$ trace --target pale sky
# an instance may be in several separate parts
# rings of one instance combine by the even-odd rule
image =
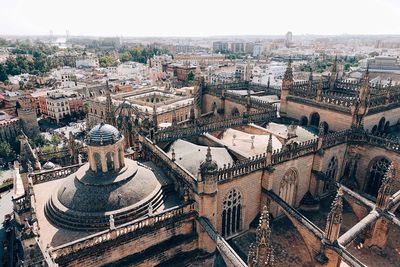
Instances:
[[[55,35],[65,35],[67,28],[72,35],[113,36],[202,36],[225,35],[282,35],[291,30],[295,34],[400,34],[400,0],[242,0],[123,0],[104,1],[100,0],[0,0],[0,34],[35,35],[48,35],[51,29]]]

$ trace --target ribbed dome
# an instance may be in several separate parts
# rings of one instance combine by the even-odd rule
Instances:
[[[121,133],[113,126],[108,124],[101,123],[93,127],[89,133],[87,141],[88,145],[99,146],[103,146],[113,144],[117,142],[121,137]]]

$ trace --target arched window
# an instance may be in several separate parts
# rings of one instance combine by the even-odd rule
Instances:
[[[124,167],[123,154],[121,148],[120,149],[119,147],[118,152],[119,166],[120,168]]]
[[[114,153],[112,152],[108,152],[106,155],[107,166],[107,170],[110,171],[114,170]]]
[[[96,166],[96,172],[100,171],[100,172],[102,171],[102,167],[101,158],[99,153],[94,153],[94,158]]]
[[[376,134],[377,132],[377,125],[374,125],[372,129],[372,134]]]
[[[303,126],[307,126],[308,124],[308,118],[306,116],[302,116],[300,119],[300,125]]]
[[[382,180],[391,162],[389,159],[382,157],[375,160],[375,161],[371,166],[369,170],[368,182],[364,191],[368,194],[373,196],[377,196],[377,194],[382,182]]]
[[[240,230],[241,226],[241,210],[242,196],[240,192],[233,188],[225,197],[223,201],[222,222],[222,237],[228,237],[236,233]]]
[[[331,183],[328,181],[334,181],[336,180],[337,166],[337,159],[334,155],[334,157],[332,157],[325,173],[326,177],[328,180],[324,182],[323,193],[325,193],[331,191]]]
[[[327,122],[323,121],[322,123],[321,121],[321,124],[324,130],[324,134],[328,134],[329,132],[329,126]]]
[[[315,112],[311,114],[310,119],[310,126],[313,126],[318,127],[320,122],[320,115],[316,112]]]
[[[279,194],[282,199],[288,204],[291,206],[295,205],[297,189],[297,171],[294,169],[289,169],[285,174],[281,181],[280,186]]]
[[[384,126],[386,121],[384,117],[382,117],[379,122],[378,127],[378,131],[381,132],[384,130]]]

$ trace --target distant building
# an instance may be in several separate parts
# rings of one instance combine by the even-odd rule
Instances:
[[[76,67],[79,68],[95,68],[99,67],[99,63],[97,58],[93,56],[83,55],[76,59]]]
[[[286,33],[285,41],[285,45],[288,49],[290,47],[293,41],[292,38],[293,40],[293,36],[292,31],[291,33],[290,31]]]
[[[227,42],[213,42],[213,52],[218,53],[223,53],[228,52],[229,49],[228,44]]]

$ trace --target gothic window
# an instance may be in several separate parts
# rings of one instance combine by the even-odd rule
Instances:
[[[384,126],[386,121],[384,117],[382,117],[379,122],[378,127],[378,131],[381,132],[384,130]]]
[[[370,195],[375,196],[377,196],[377,194],[382,182],[382,178],[383,178],[391,162],[391,161],[386,158],[381,158],[377,159],[372,165],[369,170],[369,177],[365,192]]]
[[[303,126],[307,126],[308,124],[308,118],[306,116],[302,116],[300,120],[300,125]]]
[[[327,179],[328,180],[324,182],[323,193],[325,193],[329,191],[331,191],[331,183],[328,181],[334,181],[336,180],[337,166],[337,159],[334,155],[334,157],[332,157],[330,161],[327,169],[325,173]]]
[[[281,181],[280,186],[279,194],[282,199],[287,203],[292,206],[295,206],[297,187],[297,171],[294,169],[289,169],[285,174]]]
[[[324,134],[328,134],[329,132],[329,127],[328,123],[324,121],[325,122],[321,122],[321,124],[324,130]]]
[[[311,114],[310,119],[310,126],[313,126],[318,127],[320,122],[320,115],[316,112],[315,112]]]
[[[108,152],[106,155],[107,166],[107,170],[110,171],[114,170],[114,153],[112,152]]]
[[[102,171],[102,167],[101,158],[99,153],[94,153],[94,158],[96,166],[96,172],[101,171]]]
[[[240,230],[241,226],[241,216],[242,196],[240,192],[233,188],[225,197],[223,201],[222,222],[222,237],[228,237],[236,233]]]

